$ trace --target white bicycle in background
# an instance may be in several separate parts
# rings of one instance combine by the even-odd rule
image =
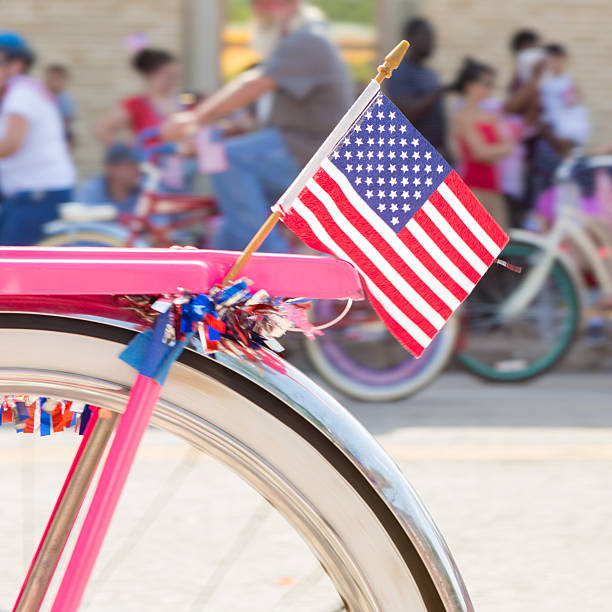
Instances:
[[[606,155],[577,160],[570,159],[560,165],[556,173],[559,202],[556,219],[548,232],[543,234],[517,229],[510,231],[511,241],[502,254],[503,258],[524,269],[521,275],[509,274],[495,265],[484,277],[466,303],[463,334],[458,353],[459,360],[469,371],[488,380],[506,382],[527,380],[543,373],[556,365],[568,352],[575,337],[586,321],[586,313],[600,310],[599,305],[612,295],[612,237],[609,229],[600,218],[587,215],[579,210],[579,189],[573,178],[577,163],[590,172],[612,169],[612,156]],[[587,288],[586,275],[590,275],[597,289]]]

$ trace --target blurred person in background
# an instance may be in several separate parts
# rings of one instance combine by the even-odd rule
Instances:
[[[42,238],[42,225],[58,217],[58,204],[70,201],[75,180],[75,170],[70,157],[61,116],[52,96],[40,82],[26,75],[34,62],[35,55],[28,42],[16,32],[4,31],[0,33],[0,89],[2,96],[0,111],[0,182],[3,194],[0,228],[0,245],[33,245]]]
[[[74,98],[68,93],[67,89],[70,79],[70,74],[68,68],[61,64],[51,64],[46,67],[44,81],[47,88],[51,93],[55,99],[64,123],[66,138],[71,146],[75,146],[75,138],[72,125],[77,116],[77,107]]]
[[[510,50],[512,54],[514,67],[511,81],[508,87],[508,96],[505,103],[505,111],[510,114],[519,115],[525,119],[526,123],[533,124],[537,123],[540,111],[539,84],[540,79],[546,67],[546,61],[545,54],[542,48],[539,34],[533,30],[523,29],[514,33],[510,40]]]
[[[509,217],[500,179],[498,163],[512,153],[514,144],[503,129],[498,115],[482,107],[483,103],[490,98],[495,86],[495,72],[493,68],[467,57],[460,69],[455,82],[455,87],[462,98],[460,107],[453,116],[453,135],[459,155],[460,174],[474,194],[502,228],[507,230],[509,225]]]
[[[76,201],[86,204],[105,204],[110,203],[116,205],[121,211],[132,212],[136,204],[140,192],[141,182],[141,176],[138,153],[134,148],[124,143],[115,143],[107,149],[104,159],[104,172],[85,181],[77,190]]]
[[[145,92],[130,96],[122,100],[98,122],[95,132],[100,141],[107,146],[116,142],[123,130],[129,130],[135,138],[144,129],[161,126],[165,119],[180,109],[179,97],[180,67],[177,58],[169,52],[160,49],[144,48],[137,52],[131,60],[132,67],[144,80]]]
[[[548,44],[545,48],[547,63],[547,67],[540,84],[540,93],[542,105],[542,123],[549,128],[549,136],[559,153],[564,156],[577,146],[586,144],[590,134],[590,123],[587,109],[581,102],[579,91],[574,79],[569,72],[569,59],[567,50],[561,44]]]
[[[590,122],[587,109],[580,101],[580,95],[574,79],[569,73],[569,57],[565,48],[558,44],[549,44],[544,48],[547,60],[546,69],[539,83],[541,104],[540,129],[541,137],[535,146],[532,176],[537,196],[534,212],[530,218],[533,228],[548,227],[556,218],[560,195],[556,186],[556,171],[564,159],[579,152],[586,143],[590,134]],[[581,190],[580,209],[589,214],[594,214],[597,207],[592,205],[596,182],[595,171],[578,162],[573,169],[573,179]]]
[[[130,96],[122,100],[106,115],[98,122],[95,131],[100,141],[107,147],[117,142],[122,132],[128,130],[135,139],[146,129],[159,127],[173,114],[183,109],[180,91],[180,64],[173,54],[164,50],[145,47],[137,51],[133,56],[131,62],[133,68],[143,77],[145,85],[145,93]],[[191,150],[182,150],[178,153],[156,157],[156,161],[162,171],[160,190],[170,192],[180,193],[191,192],[197,172],[195,160],[189,158]],[[159,143],[157,138],[145,139],[144,146],[148,147]],[[190,99],[196,98],[192,93]]]
[[[513,189],[507,197],[512,207],[511,212],[513,226],[521,226],[529,212],[533,208],[538,192],[537,181],[534,176],[535,151],[541,136],[540,118],[541,114],[540,82],[546,68],[546,57],[541,45],[540,34],[530,29],[520,29],[512,35],[509,46],[513,59],[513,72],[503,110],[511,117],[518,126],[520,121],[520,147],[523,168],[520,188]]]
[[[415,127],[448,160],[447,143],[447,125],[443,102],[443,98],[450,88],[442,84],[436,72],[425,64],[435,51],[436,42],[434,27],[424,18],[414,18],[404,25],[403,37],[411,43],[404,60],[389,79],[388,88],[389,96],[402,112]]]
[[[242,250],[271,212],[270,207],[290,184],[344,114],[353,98],[353,90],[346,67],[335,44],[329,38],[327,25],[321,12],[298,0],[252,0],[255,22],[255,45],[264,58],[258,68],[242,74],[206,100],[192,112],[179,114],[166,124],[163,133],[167,140],[181,140],[197,125],[209,124],[230,115],[237,110],[256,104],[261,130],[227,139],[228,170],[211,176],[224,221],[213,241],[213,248]],[[263,244],[263,250],[282,252],[288,251],[288,243],[277,227]]]

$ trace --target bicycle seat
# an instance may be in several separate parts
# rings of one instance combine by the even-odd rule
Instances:
[[[70,202],[60,205],[60,215],[61,219],[71,222],[81,222],[110,221],[115,219],[118,214],[118,208],[112,204],[97,204],[93,205],[76,202]]]

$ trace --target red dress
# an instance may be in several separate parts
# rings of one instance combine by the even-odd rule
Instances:
[[[145,129],[153,127],[158,127],[164,121],[165,117],[159,113],[150,100],[147,95],[140,95],[127,98],[121,102],[121,106],[128,112],[130,127],[134,135],[136,136]]]
[[[462,160],[462,175],[465,182],[469,187],[488,190],[501,193],[501,185],[497,165],[489,162],[478,161],[472,157],[472,153],[468,144],[464,139],[460,139],[459,142]],[[500,136],[495,124],[484,123],[476,124],[476,128],[487,143],[494,144],[500,142]]]

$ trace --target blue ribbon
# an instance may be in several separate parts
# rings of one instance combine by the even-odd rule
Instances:
[[[184,340],[176,341],[173,346],[163,342],[165,329],[170,320],[170,311],[160,314],[152,330],[148,330],[135,336],[126,349],[121,353],[120,357],[124,362],[133,367],[142,375],[153,379],[163,386],[171,366],[191,340],[195,333],[194,324],[202,320],[209,310],[214,313],[214,306],[211,300],[205,295],[193,296],[189,303],[183,305],[183,315],[181,321],[181,330],[185,335]]]
[[[195,330],[195,323],[202,321],[207,314],[216,314],[215,309],[215,303],[206,295],[200,294],[193,297],[188,304],[183,305],[182,310],[181,327],[180,325],[181,332],[188,333]]]
[[[40,430],[41,436],[46,436],[51,434],[52,428],[52,419],[51,415],[43,409],[43,407],[47,400],[47,398],[43,398],[39,398],[40,406]]]

